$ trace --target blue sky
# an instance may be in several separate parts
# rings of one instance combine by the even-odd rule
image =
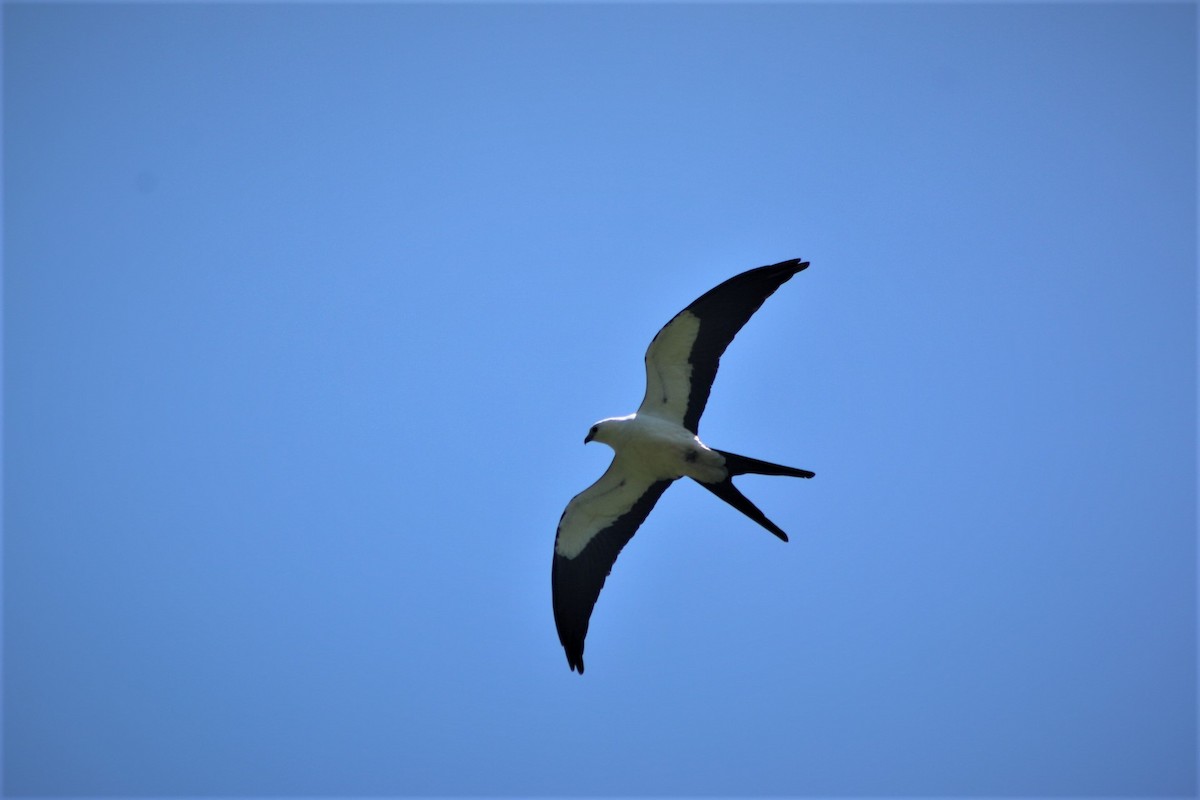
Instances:
[[[1192,795],[1196,790],[1196,6],[1188,4],[930,5],[54,5],[4,4],[4,788],[8,795]],[[814,481],[744,477],[741,488],[793,537],[786,546],[694,485],[672,487],[618,562],[593,618],[584,677],[570,673],[553,629],[548,583],[554,526],[567,500],[602,473],[611,452],[580,441],[595,419],[632,412],[642,395],[641,353],[660,325],[704,290],[742,270],[796,256],[813,262],[767,303],[729,349],[700,431],[711,445],[816,471]]]

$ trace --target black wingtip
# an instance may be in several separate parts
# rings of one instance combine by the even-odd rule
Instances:
[[[791,270],[791,274],[794,274],[805,269],[810,266],[810,262],[799,259],[791,259],[772,265],[771,268],[782,268]]]

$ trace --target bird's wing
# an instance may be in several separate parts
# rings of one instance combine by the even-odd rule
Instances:
[[[795,274],[809,266],[808,262],[796,259],[754,269],[733,277],[704,294],[668,322],[652,340],[645,357],[647,384],[646,393],[637,413],[646,413],[676,422],[695,434],[723,353],[735,336],[768,297]]]
[[[673,480],[640,475],[631,471],[619,456],[598,481],[569,502],[560,520],[556,536],[552,572],[553,611],[559,636],[571,668],[582,674],[584,643],[594,605],[618,555],[646,518],[662,494]]]

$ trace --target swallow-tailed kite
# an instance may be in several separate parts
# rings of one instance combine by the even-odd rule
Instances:
[[[743,474],[783,475],[810,479],[815,473],[708,448],[696,435],[721,356],[734,337],[767,298],[809,263],[796,259],[744,272],[708,291],[669,321],[653,339],[645,355],[647,388],[636,414],[602,420],[591,427],[584,442],[597,441],[610,445],[616,453],[604,476],[569,502],[560,520],[556,534],[552,573],[553,608],[558,634],[571,669],[584,673],[583,650],[592,610],[616,558],[672,482],[686,475],[786,542],[788,536],[733,486],[731,477]]]

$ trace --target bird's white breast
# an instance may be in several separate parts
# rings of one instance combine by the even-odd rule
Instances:
[[[622,428],[622,443],[613,447],[659,479],[671,479],[687,476],[706,482],[720,481],[724,476],[723,458],[700,441],[697,436],[676,423],[648,414],[636,414]]]

